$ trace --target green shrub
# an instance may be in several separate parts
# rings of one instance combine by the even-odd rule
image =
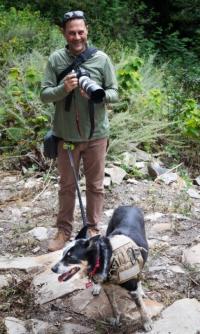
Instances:
[[[181,110],[179,118],[179,126],[183,135],[192,139],[200,139],[200,107],[197,102],[193,99],[186,99],[181,108]]]
[[[163,69],[156,69],[153,56],[151,56],[147,59],[140,57],[136,49],[134,55],[126,55],[125,60],[122,60],[117,66],[117,73],[119,85],[120,99],[120,103],[113,107],[115,111],[110,115],[111,125],[111,135],[110,154],[116,154],[128,150],[130,151],[136,144],[151,149],[151,146],[160,138],[167,137],[169,124],[168,117],[168,102],[166,94],[166,89],[164,86]]]
[[[33,149],[36,149],[41,142],[42,138],[46,132],[51,120],[50,106],[43,106],[39,98],[40,84],[44,67],[45,59],[38,53],[35,52],[31,55],[27,55],[19,61],[16,61],[15,67],[11,67],[8,71],[6,76],[7,78],[7,82],[5,88],[1,91],[0,114],[1,150],[8,151],[19,154],[24,154]]]
[[[32,12],[27,8],[18,11],[14,8],[10,8],[8,11],[0,10],[0,33],[1,37],[0,44],[0,65],[12,63],[13,59],[18,55],[22,55],[26,53],[31,52],[36,47],[38,51],[42,51],[43,54],[48,54],[52,48],[59,44],[61,38],[61,34],[56,26],[51,27],[48,20],[40,17],[40,13],[36,11]]]

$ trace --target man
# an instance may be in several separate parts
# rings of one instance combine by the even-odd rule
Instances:
[[[59,210],[57,218],[57,222],[58,232],[54,240],[50,240],[48,247],[49,251],[54,251],[63,248],[66,241],[70,239],[72,229],[75,200],[76,187],[72,168],[66,150],[63,146],[64,142],[69,143],[73,143],[74,148],[72,153],[77,174],[79,169],[80,160],[82,159],[86,183],[86,212],[87,220],[90,225],[89,232],[90,236],[94,235],[98,233],[98,227],[103,209],[104,194],[103,183],[106,151],[108,138],[108,118],[105,106],[106,102],[116,102],[118,98],[117,85],[114,69],[109,57],[103,52],[98,50],[91,57],[81,64],[81,68],[89,72],[91,80],[93,80],[105,90],[105,99],[100,103],[93,103],[94,125],[91,132],[92,121],[89,114],[90,102],[89,96],[79,86],[79,81],[75,72],[73,71],[66,75],[61,81],[57,83],[58,75],[70,65],[74,61],[75,57],[83,53],[88,47],[87,43],[88,29],[83,11],[73,11],[64,14],[62,29],[67,43],[66,47],[54,52],[49,58],[46,69],[45,76],[41,91],[41,100],[46,103],[53,102],[55,105],[55,111],[53,129],[55,136],[59,137],[57,162],[60,179],[59,202]]]

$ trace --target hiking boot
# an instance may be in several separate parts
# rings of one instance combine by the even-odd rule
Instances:
[[[51,251],[56,251],[62,249],[65,245],[66,242],[70,240],[70,236],[66,234],[63,230],[58,230],[58,231],[54,239],[50,240],[48,246],[48,250]]]
[[[100,234],[99,230],[98,229],[94,227],[95,228],[92,227],[90,228],[88,228],[87,235],[89,238],[93,237]]]

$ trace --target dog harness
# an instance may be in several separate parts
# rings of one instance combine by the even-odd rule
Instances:
[[[114,235],[110,240],[113,252],[111,259],[111,265],[109,273],[109,280],[116,284],[121,284],[129,280],[134,278],[138,278],[138,276],[144,264],[143,258],[141,252],[142,249],[145,250],[144,248],[138,246],[133,240],[126,236],[122,235]]]

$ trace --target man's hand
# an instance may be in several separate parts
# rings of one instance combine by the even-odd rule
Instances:
[[[69,93],[77,87],[78,87],[78,79],[76,75],[76,73],[71,73],[67,75],[64,79],[64,87],[66,92]]]
[[[86,92],[82,89],[80,87],[80,92],[81,96],[85,97],[86,99],[90,99],[90,98]]]

